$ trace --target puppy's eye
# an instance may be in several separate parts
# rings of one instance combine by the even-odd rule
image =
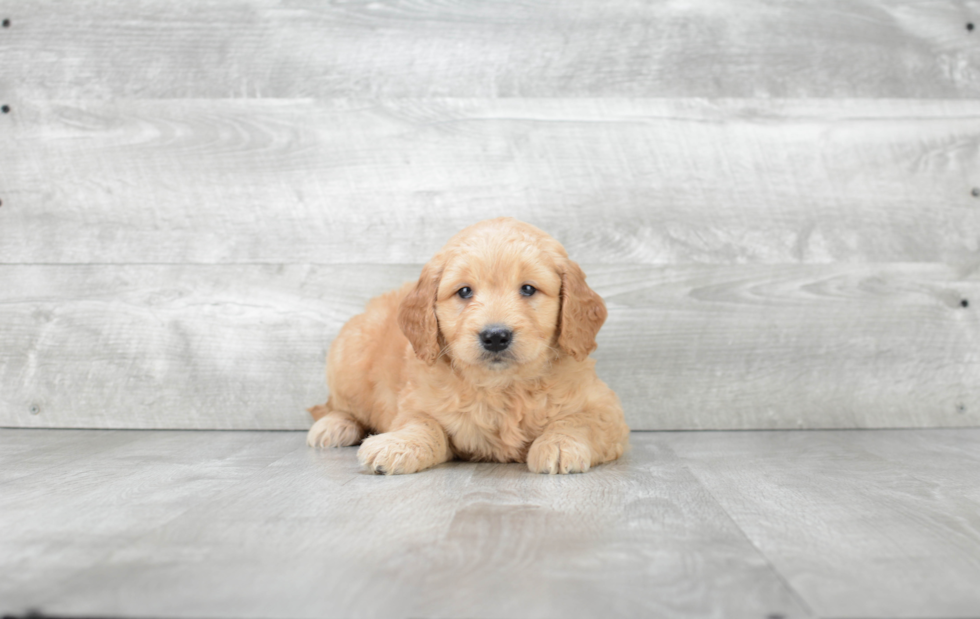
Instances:
[[[526,284],[521,287],[521,294],[524,296],[531,296],[536,293],[536,288],[528,284]]]
[[[463,299],[470,299],[473,295],[473,290],[469,287],[463,287],[456,292],[458,296]]]

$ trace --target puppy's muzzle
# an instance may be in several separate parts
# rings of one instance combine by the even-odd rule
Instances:
[[[510,345],[513,339],[513,332],[502,325],[490,325],[479,334],[480,340],[483,348],[487,351],[494,353],[499,353],[507,349]]]

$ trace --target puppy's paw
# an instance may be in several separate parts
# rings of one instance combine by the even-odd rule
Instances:
[[[364,440],[358,451],[358,459],[361,465],[366,469],[377,474],[406,474],[418,472],[439,463],[432,447],[417,437],[400,435],[396,432],[390,432],[369,437]]]
[[[331,412],[316,421],[308,432],[307,442],[310,447],[341,447],[359,444],[366,433],[362,425],[354,419],[343,413]]]
[[[546,434],[538,437],[532,444],[527,455],[527,462],[529,470],[536,473],[558,474],[579,473],[588,471],[591,465],[592,455],[590,447],[578,439],[562,434]]]

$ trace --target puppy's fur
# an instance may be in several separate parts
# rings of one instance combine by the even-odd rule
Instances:
[[[585,472],[592,466],[618,458],[626,450],[629,433],[617,395],[596,376],[590,353],[596,348],[595,337],[608,314],[602,299],[585,284],[585,275],[556,240],[534,227],[508,217],[481,222],[460,232],[423,268],[420,279],[370,301],[365,312],[348,321],[329,350],[327,374],[330,396],[326,404],[309,409],[315,421],[307,436],[310,446],[349,446],[362,442],[357,458],[370,471],[390,474],[413,473],[452,459],[526,463],[531,471],[543,473]],[[488,351],[479,335],[490,327],[506,329],[513,333],[504,351]]]

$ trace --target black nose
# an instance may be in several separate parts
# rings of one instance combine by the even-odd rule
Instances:
[[[512,339],[512,331],[504,327],[498,326],[491,326],[480,333],[480,338],[483,348],[492,352],[499,352],[508,348]]]

